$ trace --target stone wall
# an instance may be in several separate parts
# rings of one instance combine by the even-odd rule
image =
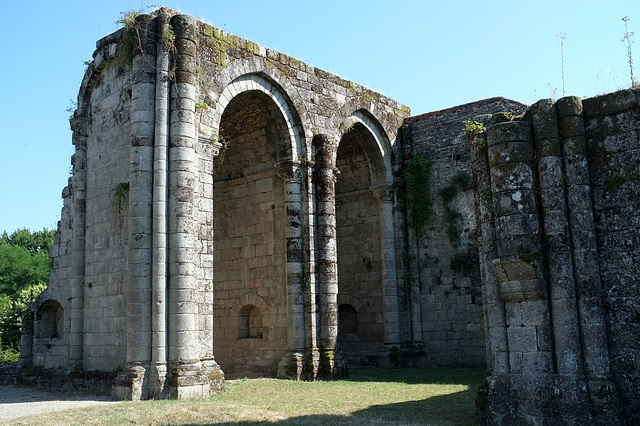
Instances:
[[[640,296],[638,290],[640,283],[640,93],[636,90],[627,90],[611,94],[584,100],[583,104],[586,150],[593,203],[593,211],[601,286],[601,293],[604,303],[604,311],[613,380],[619,391],[620,402],[630,423],[640,421],[640,341]]]
[[[432,169],[430,180],[431,202],[433,213],[423,236],[417,241],[411,223],[403,233],[408,252],[404,264],[411,272],[411,286],[418,289],[416,293],[405,295],[405,307],[418,312],[407,318],[406,331],[407,341],[423,344],[427,363],[431,365],[483,365],[485,361],[482,315],[481,283],[478,271],[477,237],[471,180],[470,153],[468,136],[464,131],[465,121],[484,115],[504,111],[516,114],[524,112],[525,105],[503,98],[494,98],[409,118],[405,120],[401,155],[406,161],[416,155],[422,155],[431,161]]]
[[[202,396],[221,389],[224,373],[270,375],[296,379],[339,378],[344,372],[343,356],[354,364],[488,365],[488,384],[479,402],[486,419],[496,423],[572,421],[614,423],[621,418],[638,421],[638,269],[639,93],[632,90],[581,101],[573,97],[538,102],[525,112],[525,105],[499,97],[409,118],[409,109],[384,96],[299,61],[162,8],[100,41],[80,88],[78,107],[71,122],[76,153],[52,256],[53,268],[49,285],[24,322],[21,360],[36,367],[121,370],[114,382],[113,395],[119,399]],[[403,173],[411,160],[420,156],[429,159],[430,218],[422,234],[415,228],[408,210]],[[477,121],[472,131],[464,127],[467,120]]]
[[[339,302],[361,310],[357,338],[366,343],[366,356],[374,356],[387,343],[398,343],[399,311],[396,299],[393,218],[389,193],[393,183],[391,153],[401,121],[409,115],[408,108],[373,91],[175,12],[163,9],[137,17],[120,30],[100,40],[81,85],[72,125],[75,150],[73,175],[65,192],[65,205],[56,244],[52,250],[54,269],[48,289],[34,306],[33,321],[25,321],[23,361],[39,367],[122,369],[114,384],[114,397],[121,399],[199,396],[221,389],[223,374],[213,354],[230,373],[272,375],[295,378],[337,377],[343,370],[337,344]],[[361,250],[367,259],[342,266],[344,282],[341,292],[337,273],[335,180],[342,166],[345,170],[345,182],[370,174],[370,179],[357,183],[360,194],[339,211],[345,252]],[[352,162],[361,170],[350,178],[346,164]],[[370,283],[360,288],[360,278]]]
[[[487,120],[487,132],[475,132],[472,151],[478,222],[489,375],[485,413],[490,423],[528,422],[536,425],[552,421],[605,424],[634,423],[638,421],[638,339],[634,337],[638,323],[638,277],[635,270],[638,252],[635,243],[640,227],[637,220],[639,173],[637,158],[640,104],[637,90],[628,90],[583,101],[575,97],[539,101],[519,120],[498,114]]]

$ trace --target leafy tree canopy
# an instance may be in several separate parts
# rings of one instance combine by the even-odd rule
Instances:
[[[18,229],[9,235],[5,230],[0,237],[0,245],[8,245],[24,247],[32,254],[40,252],[48,253],[49,248],[54,242],[55,231],[44,228],[40,231],[36,231],[32,232],[27,229]]]
[[[6,231],[0,236],[0,295],[15,296],[21,290],[37,284],[46,284],[48,280],[50,265],[48,250],[53,243],[54,231],[45,229],[33,232],[26,229],[20,229],[9,235]]]

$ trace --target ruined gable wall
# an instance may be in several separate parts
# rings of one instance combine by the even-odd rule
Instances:
[[[398,229],[398,235],[403,235],[408,245],[410,264],[404,266],[412,269],[411,285],[420,287],[419,305],[420,315],[414,319],[413,332],[417,326],[422,326],[413,340],[423,341],[428,363],[435,365],[462,364],[481,365],[485,363],[485,345],[483,335],[481,285],[478,269],[477,241],[473,192],[471,186],[471,165],[468,136],[464,133],[464,120],[474,120],[476,116],[504,111],[518,114],[524,112],[524,105],[504,98],[494,98],[414,117],[407,120],[407,128],[403,136],[403,157],[408,159],[417,154],[427,157],[432,162],[432,169],[430,190],[433,213],[423,238],[416,245],[414,231],[410,228],[407,233]],[[405,295],[405,306],[411,303],[411,295]],[[400,282],[407,280],[407,276],[398,278]]]
[[[128,225],[128,206],[129,158],[130,135],[129,120],[131,81],[126,72],[126,66],[109,66],[103,72],[92,92],[90,101],[92,118],[87,144],[86,233],[84,318],[85,343],[84,356],[86,369],[112,370],[123,365],[126,351],[126,339],[124,319],[125,308],[124,293],[128,283],[127,265]]]
[[[611,94],[584,100],[584,119],[595,227],[597,236],[598,261],[608,332],[608,339],[612,372],[621,396],[621,402],[625,407],[630,419],[640,420],[640,338],[640,225],[640,90],[627,90]]]

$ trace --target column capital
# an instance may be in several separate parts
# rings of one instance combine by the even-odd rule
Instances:
[[[379,186],[371,187],[370,189],[374,198],[382,202],[392,202],[394,198],[394,191],[390,185],[381,185]]]
[[[90,121],[88,117],[74,117],[70,119],[70,126],[72,131],[76,137],[88,137],[88,133]]]
[[[276,164],[275,167],[276,174],[285,181],[290,182],[300,182],[302,178],[304,168],[306,164],[304,163],[309,163],[313,166],[313,162],[288,160]]]

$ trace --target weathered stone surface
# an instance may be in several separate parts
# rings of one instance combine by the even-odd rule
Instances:
[[[53,266],[49,286],[25,322],[21,360],[40,367],[122,370],[114,384],[114,394],[120,399],[205,396],[223,387],[224,373],[281,376],[295,379],[338,378],[348,373],[343,358],[360,365],[488,364],[487,391],[477,399],[485,420],[493,424],[628,423],[640,422],[639,317],[640,231],[640,112],[638,90],[628,90],[583,101],[575,97],[539,101],[528,110],[518,102],[495,98],[409,118],[409,109],[393,100],[297,60],[163,8],[136,20],[138,40],[131,64],[116,56],[125,30],[101,40],[81,86],[78,107],[71,122],[76,151],[72,159],[73,174],[63,193],[62,219],[51,254]],[[426,229],[415,230],[407,210],[405,166],[418,155],[429,158]],[[177,40],[169,47],[164,36],[170,21]],[[474,131],[463,130],[467,120],[484,123]]]

